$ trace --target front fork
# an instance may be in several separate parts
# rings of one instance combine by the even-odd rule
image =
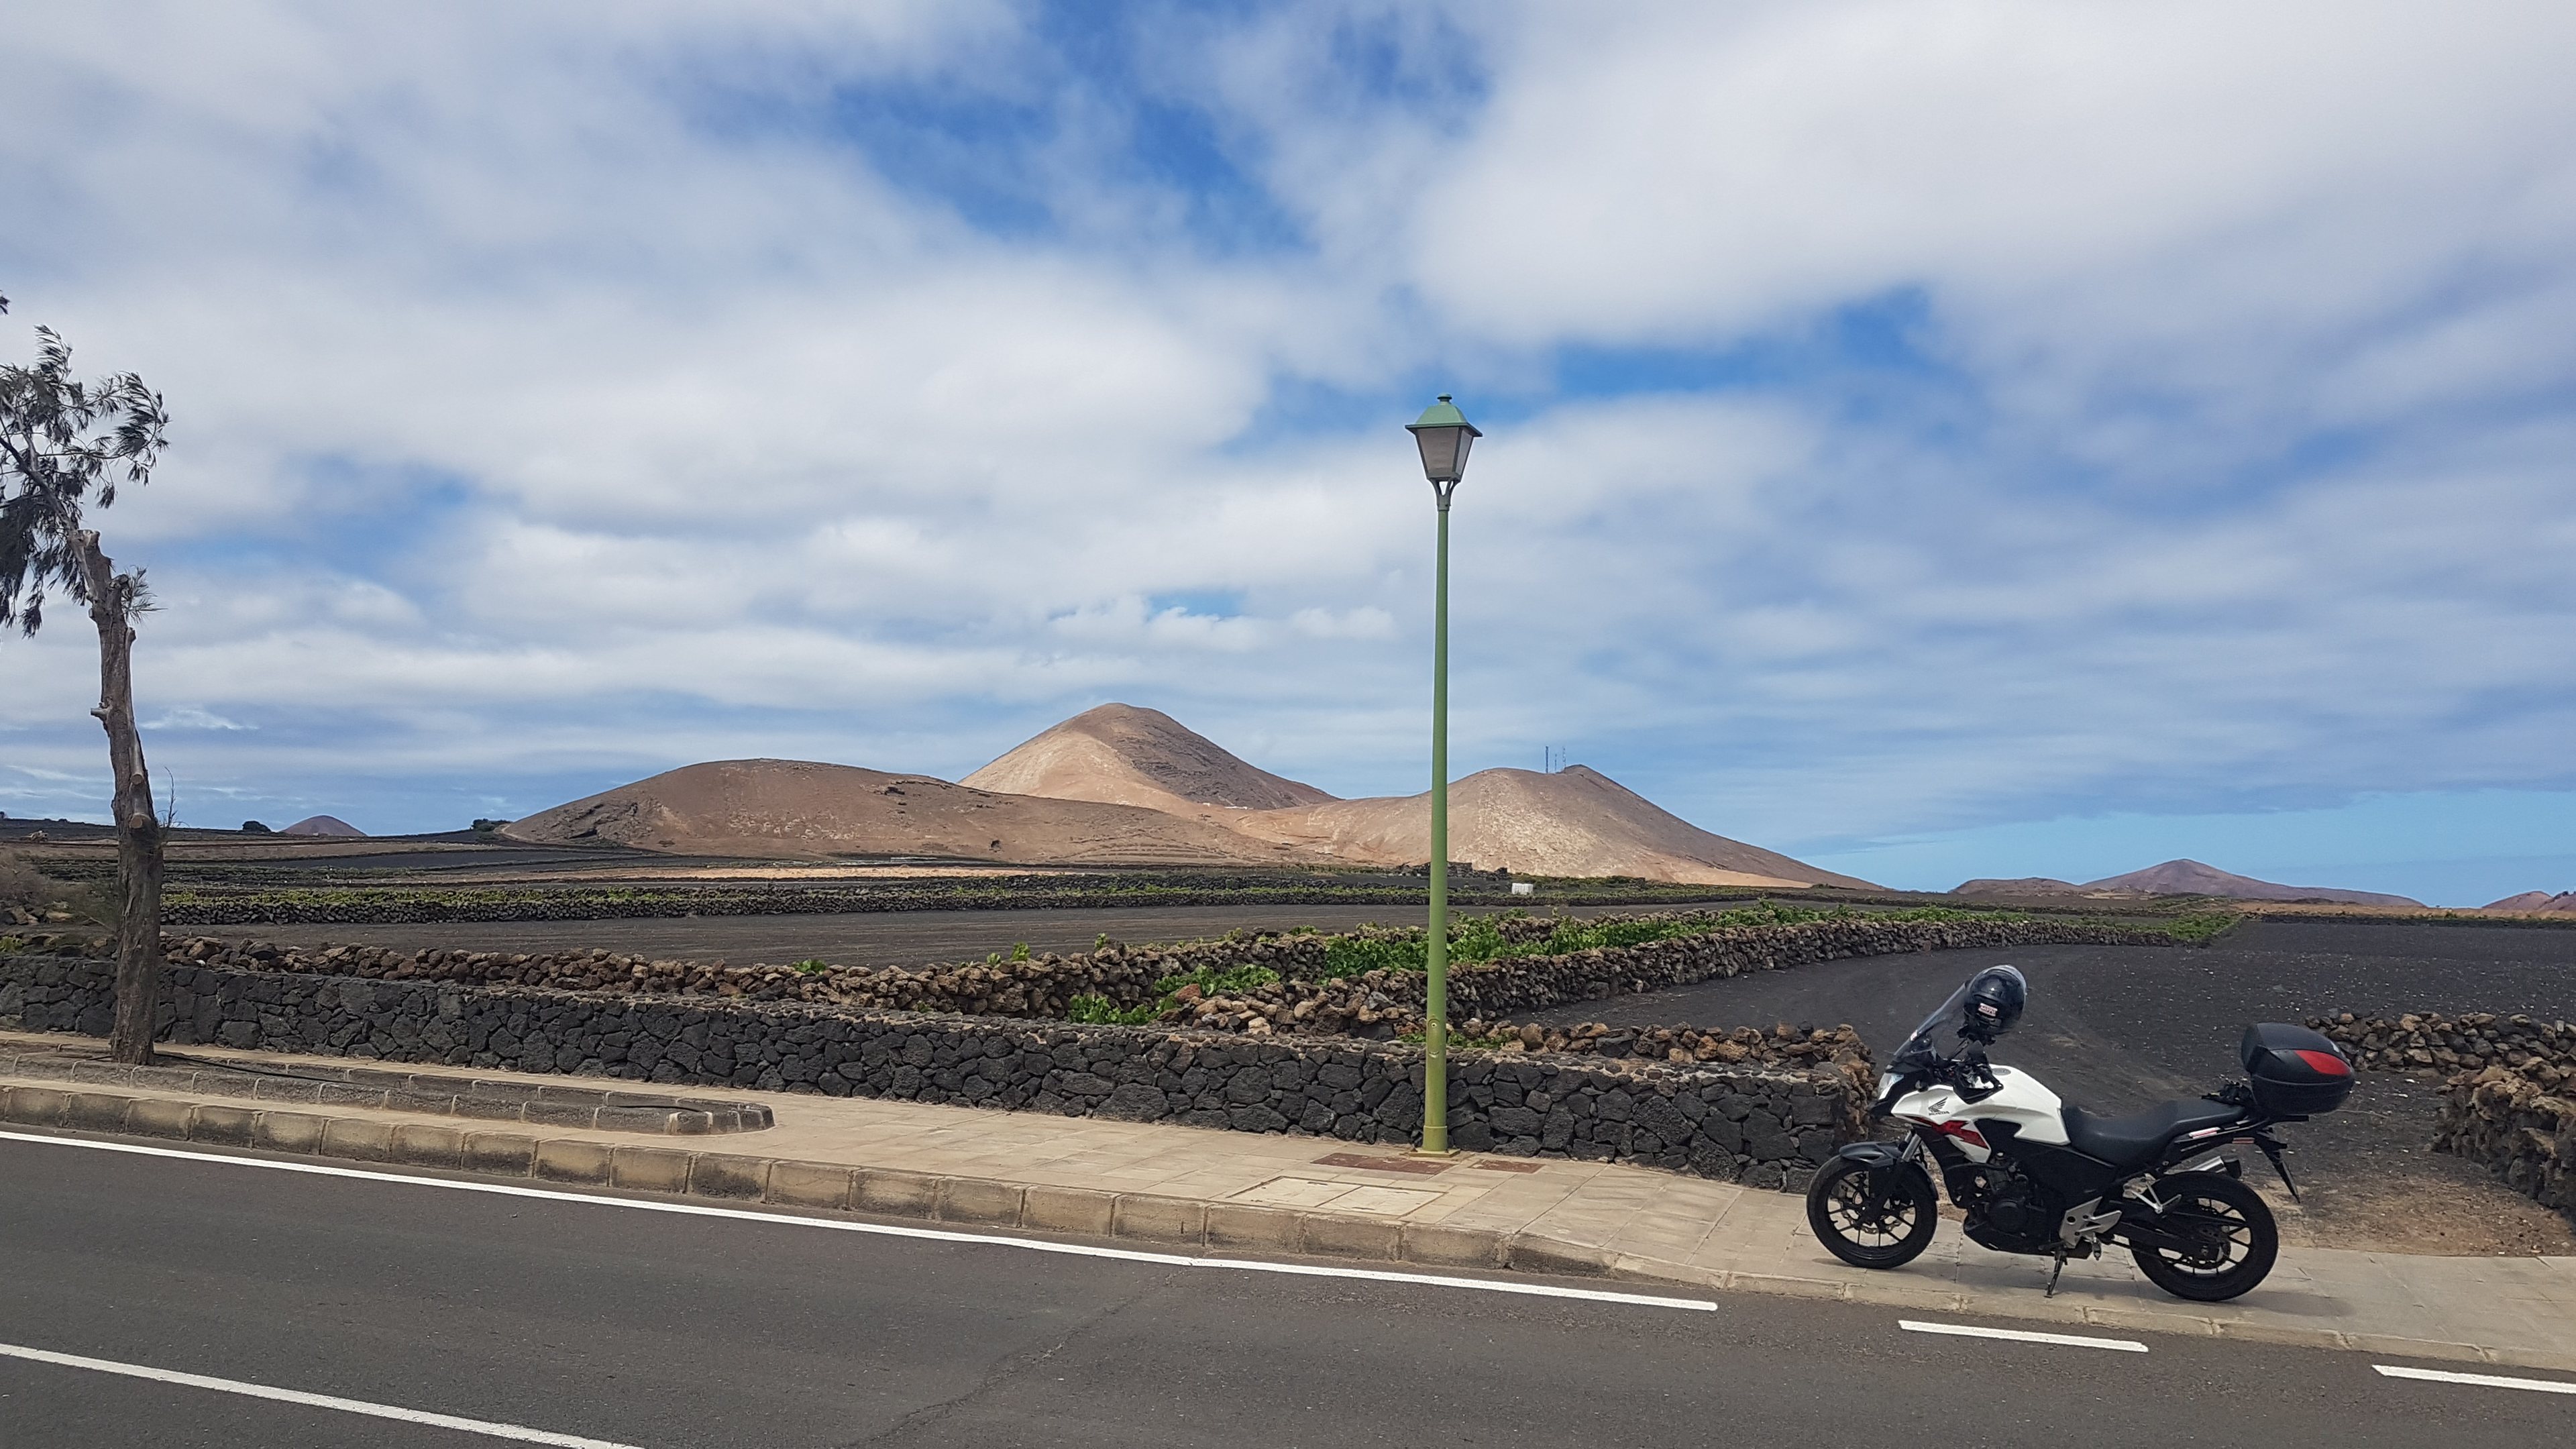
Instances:
[[[1882,1141],[1869,1141],[1847,1144],[1837,1152],[1838,1157],[1855,1161],[1867,1172],[1869,1188],[1874,1197],[1883,1201],[1896,1194],[1901,1175],[1908,1167],[1918,1167],[1926,1153],[1923,1133],[1910,1130],[1902,1147]]]

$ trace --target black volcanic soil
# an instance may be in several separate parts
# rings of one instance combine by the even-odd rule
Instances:
[[[737,964],[784,963],[811,958],[842,964],[884,967],[973,961],[1024,942],[1037,952],[1087,952],[1101,933],[1130,944],[1206,939],[1238,928],[1286,930],[1301,925],[1342,932],[1366,923],[1418,923],[1424,907],[1404,904],[1247,904],[1211,906],[883,912],[481,923],[266,925],[188,928],[180,933],[296,944],[363,943],[410,951],[435,946],[466,950],[528,952],[598,947],[662,959],[725,959]],[[1620,909],[1584,907],[1573,914]]]
[[[2134,1110],[2170,1097],[2196,1096],[2235,1072],[2236,1037],[2249,1020],[2296,1021],[2341,1010],[2392,1015],[2412,1010],[2526,1012],[2544,1019],[2576,1019],[2576,929],[2257,920],[2202,948],[2066,946],[1869,958],[1738,978],[1552,1011],[1547,1021],[1607,1020],[1615,1024],[1853,1024],[1882,1057],[1976,968],[2009,960],[2031,978],[2032,1003],[2020,1027],[1994,1050],[1995,1059],[2028,1068],[2069,1101],[2105,1114]],[[2439,1091],[2435,1080],[2366,1072],[2344,1110],[2283,1129],[2307,1204],[2302,1220],[2322,1245],[2433,1253],[2576,1253],[2576,1227],[2491,1179],[2482,1168],[2428,1149]]]

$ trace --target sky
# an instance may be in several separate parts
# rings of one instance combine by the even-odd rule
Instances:
[[[1160,708],[1257,764],[1346,796],[1426,785],[1432,502],[1401,426],[1445,391],[1484,429],[1455,510],[1453,765],[1537,768],[1554,745],[1704,827],[1895,886],[1938,889],[1975,875],[2090,879],[2181,855],[2254,875],[2471,904],[2576,878],[2576,88],[2576,11],[2563,5],[1898,3],[1016,4],[1000,2],[0,4],[0,360],[29,361],[40,322],[66,334],[84,371],[137,370],[168,398],[173,445],[150,483],[94,517],[119,563],[146,566],[159,599],[135,658],[149,753],[186,824],[337,814],[376,834],[516,816],[696,759],[780,755],[958,777],[1058,719],[1110,699]],[[36,638],[0,640],[0,812],[104,819],[94,636],[66,609]]]

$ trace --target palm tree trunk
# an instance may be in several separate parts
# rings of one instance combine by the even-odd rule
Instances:
[[[130,662],[133,639],[131,580],[118,576],[95,531],[82,530],[75,536],[92,618],[100,635],[101,702],[94,712],[108,736],[114,782],[113,804],[119,851],[121,905],[117,935],[117,972],[109,1056],[119,1063],[140,1064],[151,1062],[162,971],[161,902],[163,875],[163,834],[134,716]]]

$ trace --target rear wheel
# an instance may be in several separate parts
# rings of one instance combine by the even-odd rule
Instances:
[[[2156,1223],[2173,1242],[2161,1245],[2131,1244],[2132,1255],[2145,1276],[2168,1293],[2190,1300],[2212,1302],[2235,1298],[2261,1283],[2274,1266],[2278,1247],[2278,1231],[2269,1208],[2255,1190],[2234,1178],[2205,1171],[2158,1179],[2151,1191],[2168,1206]]]
[[[1932,1183],[1919,1163],[1906,1163],[1884,1174],[1874,1174],[1870,1166],[1848,1158],[1836,1158],[1818,1171],[1807,1193],[1807,1216],[1817,1239],[1841,1260],[1868,1269],[1898,1268],[1920,1254],[1929,1245],[1937,1226],[1937,1200]]]

